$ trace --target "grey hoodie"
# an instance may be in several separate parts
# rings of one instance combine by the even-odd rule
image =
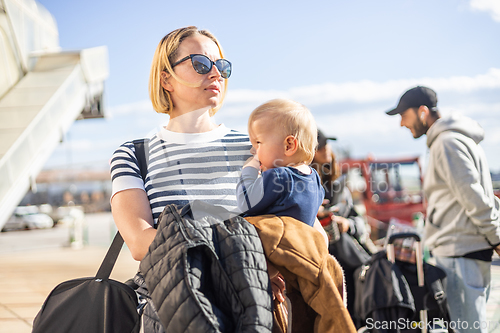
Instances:
[[[428,200],[427,215],[425,230],[425,242],[435,255],[448,257],[455,256],[462,256],[468,253],[491,248],[500,243],[500,200],[494,196],[493,191],[491,177],[483,149],[478,144],[484,139],[484,131],[478,123],[471,119],[460,115],[453,116],[438,119],[429,129],[427,133],[427,144],[429,148],[429,162],[424,179],[424,192]]]

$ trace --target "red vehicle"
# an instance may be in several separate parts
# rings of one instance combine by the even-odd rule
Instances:
[[[492,173],[492,180],[494,192],[495,195],[500,198],[500,172],[496,173]]]
[[[353,194],[353,198],[362,201],[366,210],[365,216],[372,227],[372,237],[381,237],[385,235],[385,231],[391,218],[395,218],[404,223],[411,224],[415,213],[420,212],[425,214],[425,205],[422,187],[423,179],[418,157],[411,158],[378,160],[370,158],[362,160],[346,159],[340,163],[343,174],[347,174],[347,185]]]

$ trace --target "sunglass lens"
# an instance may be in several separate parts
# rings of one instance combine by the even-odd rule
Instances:
[[[220,59],[216,61],[215,64],[220,73],[222,77],[226,79],[230,77],[231,73],[232,66],[231,64],[228,60],[224,59]]]
[[[192,57],[192,64],[196,72],[200,74],[207,74],[211,69],[212,65],[210,59],[204,56],[200,55],[197,55]]]

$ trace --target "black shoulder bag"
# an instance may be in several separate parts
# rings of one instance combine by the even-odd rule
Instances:
[[[137,311],[138,299],[134,290],[127,285],[109,278],[113,267],[123,244],[122,236],[117,233],[95,277],[82,278],[66,281],[60,284],[52,290],[34,320],[32,333],[86,333],[90,332],[97,333],[112,333],[117,332],[138,333],[140,329],[140,318]]]
[[[95,277],[82,278],[66,281],[55,287],[48,296],[34,320],[32,333],[113,333],[117,332],[124,333],[139,333],[141,320],[138,311],[138,298],[136,292],[129,285],[108,278],[110,275],[124,242],[122,237],[118,231]],[[144,149],[145,140],[136,140],[134,143],[140,171],[143,178],[147,172],[144,163],[145,154]]]

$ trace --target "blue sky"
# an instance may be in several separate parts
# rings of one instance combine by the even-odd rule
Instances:
[[[92,0],[84,1],[40,0],[54,16],[59,30],[60,45],[64,51],[104,45],[108,46],[110,75],[105,84],[106,119],[78,121],[71,127],[64,142],[55,151],[44,168],[83,167],[106,168],[111,154],[121,143],[150,134],[168,120],[168,116],[155,114],[150,105],[147,92],[149,69],[154,51],[160,39],[174,28],[191,25],[210,30],[221,42],[227,59],[233,63],[233,71],[225,104],[215,117],[216,122],[245,132],[248,114],[260,104],[270,99],[280,97],[291,98],[306,105],[313,113],[321,130],[339,140],[332,145],[337,149],[349,149],[352,156],[363,158],[370,154],[377,158],[422,155],[424,162],[426,153],[425,138],[414,140],[407,129],[399,127],[399,117],[385,116],[385,111],[396,105],[401,93],[418,84],[426,85],[437,91],[441,113],[459,112],[477,120],[487,130],[483,145],[492,171],[500,171],[500,2],[496,0],[443,0],[265,1],[136,1]]]

